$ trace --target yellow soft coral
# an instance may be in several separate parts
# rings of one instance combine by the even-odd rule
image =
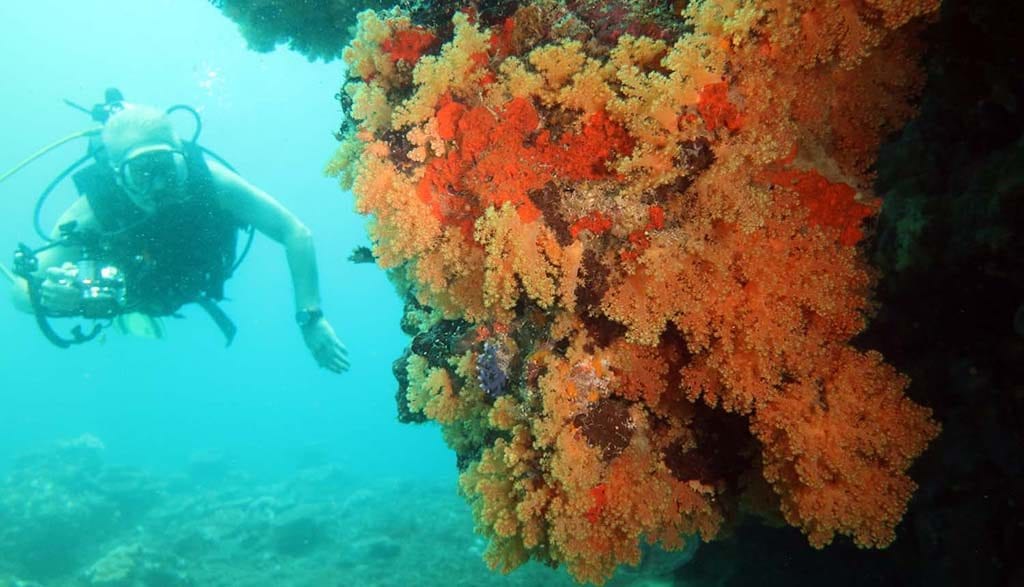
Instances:
[[[391,114],[391,107],[385,91],[381,86],[359,83],[348,84],[345,91],[351,97],[352,103],[351,116],[360,121],[360,129],[372,133],[376,133],[390,126]]]
[[[559,90],[573,74],[579,70],[587,58],[579,41],[565,41],[567,42],[535,48],[528,56],[529,62],[542,74],[549,90]]]
[[[416,87],[416,93],[396,110],[392,124],[395,129],[424,122],[434,116],[435,110],[442,95],[476,96],[483,72],[477,57],[487,53],[489,36],[472,23],[465,13],[457,12],[453,18],[454,36],[451,42],[446,44],[439,56],[424,56],[417,64],[413,72],[413,82]]]
[[[382,84],[386,80],[390,80],[394,73],[394,62],[380,50],[380,45],[391,33],[391,29],[386,22],[375,11],[367,10],[357,14],[358,24],[356,37],[343,53],[343,57],[350,70],[361,78],[366,79],[374,78],[377,84]]]
[[[534,222],[524,222],[511,204],[506,204],[499,209],[489,208],[478,222],[476,230],[476,238],[486,250],[484,287],[485,303],[503,316],[511,310],[520,296],[520,286],[529,298],[546,308],[554,304],[560,251],[553,238],[542,224]]]
[[[387,268],[394,267],[421,254],[439,240],[443,229],[425,204],[417,200],[413,183],[409,177],[401,173],[383,156],[365,152],[354,174],[353,191],[356,195],[356,210],[366,213],[372,210],[376,218],[370,228],[371,237],[376,243],[376,257],[381,267]]]
[[[406,367],[409,386],[408,399],[409,409],[414,412],[420,412],[435,420],[450,423],[454,421],[458,414],[458,400],[454,395],[451,378],[447,370],[442,368],[430,367],[426,359],[422,356],[414,355],[407,362]]]

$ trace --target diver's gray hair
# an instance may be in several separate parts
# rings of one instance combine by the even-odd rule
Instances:
[[[120,164],[129,152],[139,147],[161,144],[166,144],[176,148],[181,148],[181,141],[174,130],[171,121],[164,111],[150,106],[130,104],[126,104],[124,109],[110,117],[103,129],[101,137],[111,163],[115,165]]]

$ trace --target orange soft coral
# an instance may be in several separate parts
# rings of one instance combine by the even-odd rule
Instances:
[[[927,411],[903,396],[908,381],[876,354],[850,345],[871,314],[873,276],[860,249],[879,204],[870,192],[872,160],[882,138],[909,117],[920,82],[913,31],[922,18],[936,10],[936,0],[766,0],[689,2],[683,14],[637,15],[631,5],[613,1],[597,14],[589,4],[543,0],[488,16],[489,29],[473,10],[455,13],[451,23],[415,26],[399,13],[361,16],[362,28],[347,55],[354,78],[346,88],[357,124],[331,167],[353,186],[359,211],[368,215],[379,263],[390,270],[412,313],[428,312],[432,319],[416,321],[416,341],[407,359],[405,397],[409,407],[440,423],[462,466],[461,486],[489,543],[485,559],[504,573],[532,558],[566,567],[579,580],[603,583],[619,565],[639,562],[641,537],[673,550],[697,534],[710,540],[739,513],[741,501],[800,528],[817,547],[843,534],[866,548],[888,545],[914,488],[906,470],[939,430]],[[486,348],[503,356],[487,368],[500,369],[507,386],[484,393],[474,365]]]
[[[882,361],[879,353],[864,353],[841,347],[829,353],[805,379],[784,385],[783,392],[760,408],[752,420],[752,429],[764,446],[764,475],[782,498],[782,512],[788,522],[802,528],[817,548],[829,543],[836,533],[849,534],[860,547],[885,547],[894,540],[894,528],[916,486],[905,473],[913,460],[938,433],[938,426],[929,419],[929,411],[902,396],[908,380]]]

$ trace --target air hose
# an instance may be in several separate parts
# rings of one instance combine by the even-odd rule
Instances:
[[[101,131],[103,127],[96,127],[77,132],[60,139],[44,147],[30,156],[10,170],[0,175],[0,184],[37,159],[43,156],[53,150],[71,141],[81,138],[98,135]]]
[[[16,278],[13,272],[0,262],[0,273],[6,278],[13,284],[17,283]]]

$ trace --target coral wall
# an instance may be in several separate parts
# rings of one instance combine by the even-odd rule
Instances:
[[[911,101],[922,83],[915,32],[937,8],[938,0],[610,2],[538,0],[495,3],[486,13],[469,6],[449,20],[414,20],[400,11],[361,13],[357,36],[344,53],[351,75],[343,91],[353,121],[330,168],[354,191],[359,211],[367,215],[375,254],[408,301],[403,326],[414,341],[398,367],[403,412],[437,421],[459,458],[462,488],[489,543],[487,563],[506,573],[531,558],[565,566],[579,581],[604,582],[620,564],[637,564],[643,540],[674,550],[695,537],[712,540],[745,512],[778,518],[801,529],[816,548],[843,534],[864,548],[888,546],[915,487],[906,470],[939,431],[928,410],[904,397],[908,380],[874,352],[850,344],[871,315],[874,277],[859,249],[880,206],[869,187],[878,143],[913,114]]]
[[[236,23],[251,49],[261,52],[271,52],[279,45],[284,45],[303,54],[311,61],[319,60],[330,61],[339,57],[346,44],[351,40],[350,29],[356,24],[356,14],[365,9],[382,9],[394,3],[383,0],[210,0],[211,4],[220,10]]]

